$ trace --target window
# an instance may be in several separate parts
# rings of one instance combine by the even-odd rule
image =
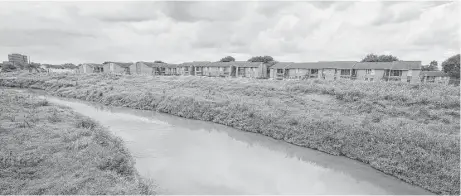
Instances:
[[[318,69],[311,69],[311,74],[318,74]]]
[[[402,70],[391,70],[390,72],[390,76],[402,76]]]
[[[365,81],[368,81],[368,78],[365,78]]]
[[[341,75],[350,75],[351,71],[348,69],[341,69],[341,73],[340,71]]]
[[[371,74],[371,69],[366,69],[366,74]]]
[[[277,73],[280,74],[284,73],[283,72],[283,69],[277,69]]]
[[[407,76],[407,82],[410,83],[412,76],[410,75],[411,76]]]
[[[372,80],[373,82],[374,78],[369,78],[371,82]]]
[[[187,66],[183,68],[185,69],[183,70],[188,71],[189,66],[188,68]]]

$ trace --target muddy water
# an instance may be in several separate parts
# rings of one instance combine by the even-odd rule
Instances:
[[[48,100],[53,103],[70,107],[79,113],[90,117],[107,127],[115,134],[123,139],[136,160],[136,167],[142,176],[152,178],[160,188],[160,194],[333,194],[404,194],[408,195],[421,194],[432,194],[422,189],[408,184],[375,170],[364,164],[342,157],[333,156],[305,148],[294,146],[287,143],[256,134],[239,131],[228,127],[212,123],[185,119],[165,114],[124,108],[108,107],[98,104],[68,99],[46,96]]]

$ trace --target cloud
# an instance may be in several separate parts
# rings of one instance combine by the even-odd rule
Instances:
[[[173,2],[0,2],[0,61],[5,60],[8,53],[14,52],[25,53],[38,62],[48,63],[122,61],[140,61],[161,60],[174,63],[197,60],[209,60],[214,61],[231,54],[238,60],[246,60],[252,56],[271,55],[277,60],[282,61],[355,60],[359,60],[368,53],[381,53],[388,52],[404,60],[441,61],[459,51],[459,2],[267,2],[259,1],[237,2]]]
[[[244,2],[182,2],[163,2],[162,11],[169,17],[177,21],[184,22],[211,21],[234,21],[239,19],[243,17],[242,12],[244,13],[248,3]]]

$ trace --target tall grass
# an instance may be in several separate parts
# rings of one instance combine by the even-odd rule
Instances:
[[[280,81],[245,79],[181,77],[117,76],[92,74],[88,75],[69,75],[23,74],[21,75],[10,75],[0,78],[0,86],[23,87],[43,89],[54,95],[103,103],[107,105],[122,106],[138,109],[154,110],[188,118],[215,122],[247,131],[258,133],[297,145],[311,148],[335,155],[344,156],[364,162],[379,170],[403,180],[439,194],[459,194],[460,183],[459,178],[460,147],[459,142],[459,108],[460,88],[435,84],[423,84],[419,85],[390,82],[330,81],[317,80],[299,81]],[[78,79],[78,84],[71,83]]]
[[[152,182],[141,179],[134,167],[134,161],[124,146],[121,140],[113,136],[106,130],[93,121],[73,113],[70,109],[51,105],[47,101],[28,94],[7,89],[0,89],[0,96],[0,154],[0,195],[69,194],[118,194],[155,194]]]

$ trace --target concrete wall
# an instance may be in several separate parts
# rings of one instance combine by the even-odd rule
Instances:
[[[119,66],[113,63],[109,63],[109,73],[125,74],[126,74],[125,72],[125,68]],[[104,68],[104,72],[106,70],[105,66]]]
[[[450,80],[450,77],[436,77],[434,78],[434,82],[431,81],[427,78],[429,77],[421,76],[422,80],[423,79],[422,83],[439,83],[443,84],[448,85]]]
[[[88,66],[84,65],[82,65],[78,67],[78,73],[87,73],[86,68]]]
[[[52,73],[50,72],[57,73],[78,73],[78,69],[56,69],[50,68],[49,67],[48,72]]]
[[[420,75],[421,70],[412,70],[412,74],[411,72],[412,77],[410,83],[412,84],[416,84],[421,82]]]
[[[274,77],[273,72],[272,74],[273,70],[272,69],[270,70],[271,72],[269,76],[267,74],[267,69],[268,71],[267,65],[263,64],[259,65],[261,66],[255,67],[239,67],[237,66],[235,67],[236,71],[236,76],[239,77],[257,78],[261,78]],[[244,69],[244,75],[239,74],[238,71],[240,69]]]
[[[179,73],[178,69],[180,68],[174,67],[166,67],[165,70],[165,74],[168,75],[177,75]]]
[[[261,69],[257,67],[236,67],[237,70],[236,75],[238,77],[242,77],[255,78],[260,76],[261,74],[262,76]],[[239,70],[243,70],[242,69],[244,70],[244,74],[243,75],[239,73]]]
[[[139,62],[136,63],[130,66],[130,70],[132,75],[152,75],[153,68],[149,67],[143,63]]]
[[[334,80],[335,78],[335,69],[323,69],[323,76],[325,79],[326,80]],[[322,70],[319,70],[319,72],[322,72]]]
[[[436,77],[435,80],[436,83],[440,83],[443,84],[448,85],[450,80],[450,77]]]
[[[181,75],[186,75],[184,76],[190,75],[194,75],[194,68],[193,66],[180,66],[182,67],[178,67],[177,70],[178,74]],[[186,67],[187,67],[188,71],[186,71]]]
[[[256,77],[264,78],[268,78],[269,76],[267,75],[268,69],[267,64],[261,64],[261,66],[257,69],[259,69],[259,73],[258,71],[259,75]]]
[[[110,66],[109,64],[105,64],[103,65],[104,73],[111,73]]]
[[[276,69],[270,69],[270,73],[269,77],[275,79],[275,75],[276,77],[275,72],[276,74]]]
[[[220,75],[230,76],[232,68],[233,67],[229,66],[227,67],[203,67],[203,75],[206,76],[222,76]]]
[[[357,71],[357,79],[355,80],[359,80],[366,81],[364,80],[370,81],[373,79],[372,81],[376,81],[381,79],[383,77],[384,71],[385,70],[377,70],[371,69],[371,73],[367,74],[366,71],[366,69],[360,69],[358,70]]]

